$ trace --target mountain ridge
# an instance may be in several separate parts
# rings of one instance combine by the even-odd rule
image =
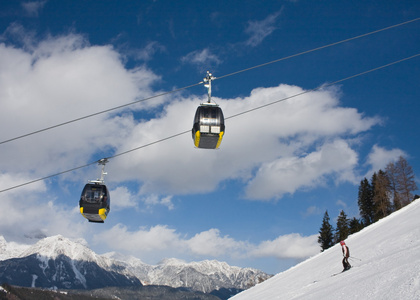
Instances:
[[[270,275],[256,269],[235,267],[215,260],[208,260],[188,263],[178,259],[166,259],[155,265],[149,265],[132,256],[125,256],[116,252],[99,255],[86,246],[83,240],[73,241],[60,235],[43,238],[33,245],[23,245],[9,243],[0,235],[0,280],[10,284],[31,287],[77,289],[85,289],[100,288],[113,285],[121,286],[163,285],[175,288],[187,288],[205,293],[222,288],[228,289],[243,290],[270,277]]]

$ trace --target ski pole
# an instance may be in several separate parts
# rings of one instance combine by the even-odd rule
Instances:
[[[355,259],[359,261],[363,261],[361,259],[354,257],[348,257],[351,259]]]

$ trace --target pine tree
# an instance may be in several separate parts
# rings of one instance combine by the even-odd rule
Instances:
[[[378,173],[374,173],[371,180],[373,193],[374,215],[374,220],[375,222],[384,217],[388,216],[392,212],[391,207],[390,196],[390,182],[384,171],[380,170],[379,169]]]
[[[398,175],[397,169],[394,163],[390,162],[391,163],[388,163],[385,170],[386,170],[386,174],[388,178],[389,184],[389,188],[390,190],[393,203],[393,210],[399,210],[402,206],[400,195],[398,191],[398,183],[397,179]]]
[[[323,218],[322,225],[319,232],[318,241],[321,247],[321,252],[333,246],[334,245],[333,234],[333,228],[330,223],[330,219],[328,213],[328,211],[326,211]]]
[[[361,182],[358,193],[358,202],[359,210],[363,225],[367,226],[373,223],[374,221],[373,192],[372,187],[369,182],[365,177]]]
[[[335,241],[336,243],[340,241],[344,240],[348,237],[349,233],[349,221],[347,218],[347,216],[343,210],[342,209],[337,219],[337,223],[335,237]]]
[[[354,217],[350,220],[349,225],[349,234],[352,234],[358,232],[362,229],[363,229],[363,224],[355,217]]]
[[[402,207],[408,204],[412,201],[413,197],[412,192],[418,189],[415,180],[415,176],[411,166],[408,163],[401,155],[395,165],[397,170],[398,177],[397,178],[398,191],[400,195],[401,199]]]

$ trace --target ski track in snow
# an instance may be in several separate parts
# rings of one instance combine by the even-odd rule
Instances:
[[[349,270],[342,273],[342,252],[339,244],[273,277],[262,283],[231,298],[231,300],[314,299],[382,299],[420,299],[420,199],[402,209],[349,237],[346,242],[350,249],[350,254],[356,257],[350,260],[353,267]]]

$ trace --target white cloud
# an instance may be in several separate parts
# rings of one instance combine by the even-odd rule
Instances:
[[[397,148],[389,150],[386,149],[377,145],[374,145],[371,150],[371,151],[368,155],[366,164],[371,165],[371,168],[364,177],[372,177],[373,173],[379,171],[381,168],[383,171],[388,163],[397,161],[400,156],[406,156],[406,153],[402,150]]]
[[[336,203],[337,206],[340,206],[344,208],[342,209],[346,209],[347,208],[347,204],[343,201],[342,200],[338,200]]]
[[[161,205],[166,206],[169,210],[173,210],[174,208],[174,206],[172,202],[172,196],[159,197],[161,196],[154,194],[152,194],[142,199],[148,208],[149,207],[157,205]]]
[[[245,31],[250,37],[244,44],[254,47],[258,45],[268,36],[276,29],[275,22],[276,24],[277,19],[280,15],[280,11],[267,16],[263,21],[249,21],[247,27]]]
[[[303,217],[307,217],[313,215],[320,215],[322,213],[320,208],[316,206],[310,206],[310,208],[309,206],[303,214],[302,212]]]
[[[304,237],[299,234],[294,233],[278,237],[274,240],[270,241],[264,241],[259,244],[251,253],[252,256],[257,257],[276,257],[280,259],[288,259],[292,258],[297,259],[304,259],[314,255],[320,252],[320,248],[317,242],[318,235],[313,235]]]
[[[186,242],[190,251],[195,255],[210,256],[216,257],[220,256],[224,256],[228,254],[232,255],[235,253],[241,252],[246,249],[247,243],[241,242],[236,241],[228,236],[220,236],[220,231],[214,228],[207,231],[202,232],[197,234]]]
[[[0,44],[0,63],[2,67],[0,71],[0,94],[2,101],[2,109],[0,113],[0,126],[8,129],[1,132],[0,137],[2,141],[120,105],[151,95],[150,84],[158,80],[157,76],[145,68],[126,70],[118,54],[109,46],[90,46],[82,36],[71,34],[70,35],[47,39],[38,43],[29,50],[25,50]],[[3,172],[31,172],[35,176],[41,177],[56,172],[82,165],[99,150],[105,152],[119,145],[134,125],[134,121],[130,113],[119,115],[111,112],[2,145],[2,157],[0,161]],[[137,109],[148,105],[158,105],[160,100],[131,107]]]
[[[140,194],[183,194],[211,192],[225,179],[240,179],[247,183],[247,197],[258,199],[280,198],[284,193],[292,193],[298,189],[312,187],[327,180],[356,182],[354,170],[357,164],[358,155],[352,148],[351,138],[371,128],[380,121],[376,118],[363,117],[355,108],[340,108],[335,90],[311,92],[256,111],[230,119],[228,117],[274,101],[304,92],[300,87],[281,85],[276,87],[254,89],[249,97],[232,99],[213,98],[223,109],[226,119],[226,132],[219,150],[213,151],[194,148],[190,131],[196,107],[203,101],[204,97],[200,99],[194,97],[173,101],[166,106],[159,117],[142,122],[136,125],[118,149],[117,153],[152,143],[183,132],[183,135],[141,149],[119,158],[109,169],[115,181],[137,180],[141,183]]]
[[[34,190],[28,191],[20,190],[18,194],[10,193],[4,193],[0,195],[0,200],[2,204],[2,208],[0,211],[0,231],[2,236],[9,240],[17,242],[27,241],[27,236],[35,234],[48,236],[61,234],[70,238],[78,238],[84,234],[91,234],[90,229],[84,228],[83,223],[78,207],[59,204],[56,200],[52,198],[46,193]]]
[[[274,199],[303,188],[312,188],[329,180],[353,182],[358,156],[350,140],[379,123],[378,119],[364,116],[355,109],[340,107],[337,92],[333,89],[306,93],[271,106],[232,118],[236,114],[305,92],[299,87],[282,84],[274,87],[254,89],[249,96],[230,99],[213,97],[223,110],[226,118],[226,133],[219,150],[215,151],[194,148],[190,130],[196,108],[206,97],[204,87],[202,97],[179,97],[168,102],[158,99],[97,116],[2,145],[0,184],[2,188],[79,166],[96,159],[141,147],[139,150],[111,159],[107,167],[107,183],[115,187],[112,191],[112,206],[118,210],[137,208],[142,201],[146,206],[161,205],[173,210],[172,195],[212,192],[224,181],[232,179],[244,182],[246,197],[257,199]],[[82,36],[71,34],[66,36],[52,37],[38,43],[28,41],[27,47],[19,48],[0,44],[0,98],[2,102],[0,121],[2,141],[16,136],[150,96],[153,92],[150,86],[160,78],[145,67],[126,69],[119,54],[111,46],[91,46]],[[127,251],[142,257],[146,255],[153,258],[184,256],[233,256],[243,252],[250,257],[263,256],[278,250],[277,257],[292,257],[290,247],[281,247],[281,242],[288,241],[300,249],[304,237],[296,236],[283,237],[257,245],[235,239],[213,228],[188,237],[165,225],[132,230],[122,224],[95,233],[95,242],[115,250]],[[37,230],[48,235],[58,233],[68,236],[87,236],[95,227],[86,227],[73,198],[69,200],[73,207],[57,203],[46,182],[40,182],[15,192],[0,195],[5,204],[0,217],[0,229],[10,235]],[[69,179],[83,181],[96,178],[98,167],[58,177],[56,182],[65,185]],[[164,108],[157,116],[142,120],[134,119],[133,110],[138,113],[161,104]],[[198,63],[211,54],[204,52],[194,58]],[[297,251],[296,259],[307,254],[303,251]],[[181,133],[185,134],[157,143],[156,142]],[[127,182],[140,188],[134,192]]]
[[[44,6],[47,2],[46,0],[42,1],[34,1],[22,2],[21,5],[22,7],[25,11],[30,17],[38,17],[39,13],[39,12]]]
[[[185,56],[181,58],[181,61],[185,63],[189,63],[195,65],[196,65],[201,68],[213,69],[212,66],[219,65],[221,62],[221,60],[207,48],[206,48],[202,50],[197,50],[189,53]]]
[[[97,244],[103,249],[104,246],[119,252],[132,254],[145,260],[155,259],[159,260],[163,257],[175,257],[185,251],[185,243],[175,229],[168,228],[167,226],[162,225],[158,225],[148,228],[150,229],[141,228],[136,231],[130,231],[125,225],[119,224],[109,229],[96,234],[93,239],[93,243]]]
[[[305,237],[298,234],[291,234],[280,236],[273,240],[264,241],[257,245],[252,244],[247,241],[239,241],[226,235],[224,237],[219,230],[214,228],[195,234],[192,238],[188,238],[172,229],[162,225],[153,226],[149,228],[141,228],[136,231],[129,231],[126,226],[119,224],[106,231],[95,235],[94,241],[100,248],[109,247],[117,251],[134,255],[144,260],[154,260],[164,257],[208,257],[249,258],[268,257],[301,259],[309,257],[319,252],[320,248],[317,242],[317,236],[313,235]]]
[[[139,197],[131,193],[131,192],[128,188],[123,186],[120,186],[115,189],[109,191],[110,195],[112,195],[111,202],[113,211],[114,210],[120,210],[128,208],[136,208],[138,205],[138,199]]]
[[[258,199],[280,198],[283,194],[325,183],[331,175],[337,175],[336,182],[354,181],[353,169],[357,162],[357,153],[352,149],[349,139],[381,122],[376,118],[365,117],[355,109],[340,107],[336,90],[332,89],[308,93],[294,97],[305,92],[302,88],[282,84],[274,87],[254,89],[248,97],[229,99],[212,97],[222,108],[226,118],[226,133],[219,151],[194,149],[190,131],[195,110],[205,97],[195,97],[170,99],[157,117],[146,120],[135,120],[130,110],[140,111],[162,103],[163,99],[156,99],[126,108],[122,113],[110,112],[3,145],[0,161],[4,175],[25,172],[41,177],[91,162],[91,157],[100,158],[144,146],[183,132],[181,136],[142,148],[111,160],[107,167],[113,182],[133,181],[140,185],[140,196],[150,203],[159,203],[173,208],[169,195],[211,192],[225,179],[241,179],[247,184],[246,197]],[[126,70],[118,53],[111,46],[92,46],[80,35],[70,34],[66,36],[52,37],[35,44],[30,51],[0,44],[0,96],[2,100],[0,115],[0,127],[9,129],[0,133],[0,139],[3,140],[50,126],[149,96],[153,93],[150,87],[159,78],[145,67]],[[292,96],[286,101],[230,119],[227,117]],[[131,207],[135,204],[127,200],[122,206]],[[202,52],[205,58],[209,52]]]
[[[165,52],[166,48],[162,45],[156,41],[152,41],[152,42],[147,43],[144,48],[140,49],[131,50],[125,49],[124,53],[125,52],[126,52],[135,59],[137,60],[148,61],[152,60],[153,56],[158,52]]]
[[[5,190],[9,188],[15,187],[33,180],[33,179],[29,174],[17,173],[19,174],[3,173],[5,174],[0,173],[0,190]],[[37,182],[19,187],[19,192],[34,191],[45,191],[46,189],[44,182],[40,181]],[[16,191],[18,190],[13,189],[7,192],[9,193],[9,194],[18,192]]]
[[[249,183],[247,189],[247,197],[259,199],[269,199],[274,196],[279,197],[286,193],[292,194],[298,189],[304,187],[312,187],[323,184],[327,176],[335,175],[337,181],[348,181],[355,182],[356,177],[353,173],[353,169],[357,163],[357,155],[355,151],[351,149],[345,141],[341,140],[336,140],[331,143],[324,144],[316,151],[302,157],[284,157],[261,165],[257,172],[255,177]]]
[[[1,42],[6,41],[13,41],[21,46],[25,49],[32,49],[34,45],[36,33],[34,31],[30,31],[26,30],[25,29],[21,24],[15,22],[11,24],[10,24],[6,29],[0,36],[0,40]]]

